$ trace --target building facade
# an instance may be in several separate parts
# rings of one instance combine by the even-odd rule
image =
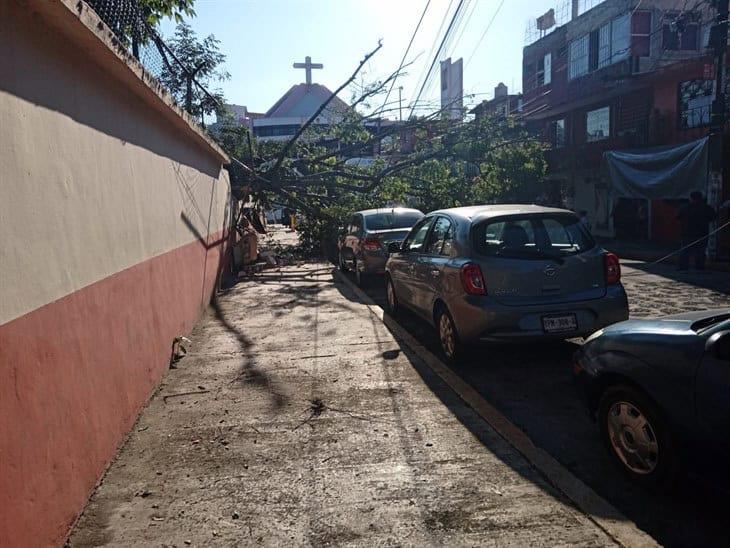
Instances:
[[[503,118],[520,114],[522,110],[522,94],[509,94],[507,86],[501,82],[495,87],[494,94],[494,98],[490,100],[484,100],[468,112],[474,115],[476,120],[489,116]]]
[[[573,2],[572,18],[525,47],[523,53],[523,118],[528,127],[543,137],[552,147],[548,154],[550,179],[560,188],[563,202],[574,209],[586,211],[596,234],[609,237],[620,236],[672,245],[680,240],[680,226],[675,214],[691,190],[701,189],[715,206],[728,199],[728,184],[716,189],[706,181],[687,181],[683,191],[642,198],[623,195],[614,189],[604,153],[612,151],[641,150],[647,153],[655,147],[666,147],[696,141],[708,135],[714,91],[714,56],[707,43],[716,11],[706,3],[697,3],[689,9],[672,0],[606,0],[579,14]],[[726,236],[719,239],[715,251],[720,255],[730,254],[730,243]],[[616,215],[619,208],[630,215]]]

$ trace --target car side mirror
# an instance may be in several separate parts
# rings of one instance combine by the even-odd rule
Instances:
[[[388,244],[387,249],[388,253],[390,254],[394,253],[398,253],[402,250],[401,243],[397,242],[392,242]]]
[[[724,361],[730,361],[730,330],[723,330],[712,335],[707,342],[706,349],[717,358]]]

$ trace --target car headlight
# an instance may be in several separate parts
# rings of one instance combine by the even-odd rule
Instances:
[[[587,343],[592,341],[598,338],[603,335],[604,331],[603,329],[599,329],[599,330],[590,335],[589,337],[585,339],[584,343]]]

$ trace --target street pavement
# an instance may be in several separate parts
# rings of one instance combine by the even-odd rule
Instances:
[[[578,347],[576,341],[553,344],[486,347],[477,349],[461,364],[451,368],[516,425],[523,430],[538,447],[543,448],[574,474],[660,543],[669,546],[730,546],[730,534],[727,527],[727,493],[716,490],[710,478],[690,478],[672,495],[653,495],[627,481],[610,461],[598,436],[596,425],[587,415],[577,395],[573,381],[571,357]],[[629,297],[631,317],[654,317],[686,311],[730,306],[730,274],[723,272],[678,272],[673,266],[653,265],[637,261],[624,261],[623,266],[623,281]],[[438,354],[438,338],[431,327],[409,313],[399,317],[399,324],[434,353]],[[365,291],[380,307],[385,305],[384,284],[376,279]]]
[[[348,285],[333,278],[331,265],[299,262],[238,283],[218,298],[210,314],[193,332],[190,353],[164,379],[78,523],[70,539],[70,546],[189,545],[478,545],[601,546],[615,544],[612,538],[550,485],[541,474],[474,412],[372,314]],[[582,409],[572,383],[570,358],[577,344],[569,343],[480,349],[452,370],[566,468],[656,540],[669,546],[728,545],[725,496],[698,479],[689,479],[674,496],[654,496],[625,481],[608,459],[593,424]],[[730,276],[723,272],[678,273],[671,268],[633,261],[624,263],[624,276],[633,318],[730,305]],[[436,334],[423,322],[407,314],[398,321],[423,345],[437,352]],[[366,290],[370,298],[383,305],[383,285],[376,282]],[[294,244],[293,233],[282,233],[278,243]]]
[[[375,546],[609,546],[615,543],[605,531],[563,497],[522,456],[466,405],[415,355],[396,341],[391,333],[346,284],[333,278],[332,265],[301,263],[273,270],[239,283],[218,297],[209,316],[194,330],[189,354],[169,371],[82,515],[69,541],[70,546],[237,546],[248,545]]]

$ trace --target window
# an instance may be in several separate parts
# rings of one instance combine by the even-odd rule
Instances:
[[[592,142],[602,140],[608,138],[610,135],[610,109],[609,106],[587,112],[586,117],[586,127],[587,141]]]
[[[673,21],[671,15],[667,14],[667,22],[663,23],[662,34],[663,42],[662,46],[664,50],[672,50],[693,51],[698,49],[700,31],[698,23],[690,21],[691,13],[680,17],[677,15]]]
[[[569,46],[569,60],[568,75],[569,79],[573,79],[588,73],[589,49],[589,35],[584,36],[572,41]]]
[[[691,80],[680,83],[678,95],[679,101],[679,114],[678,121],[680,129],[686,129],[706,126],[710,124],[712,104],[714,97],[714,80]]]
[[[585,36],[570,43],[570,52],[569,79],[586,74],[587,72],[603,68],[626,59],[630,56],[632,35],[631,26],[632,19],[630,12],[616,18]]]
[[[365,224],[368,230],[376,231],[380,230],[409,229],[415,225],[423,216],[420,212],[410,211],[403,211],[393,210],[392,212],[382,213],[378,213],[371,215],[365,216]]]
[[[441,78],[441,90],[445,92],[448,88],[448,70],[446,67],[442,69]]]
[[[425,248],[425,253],[435,255],[446,255],[450,254],[451,247],[451,243],[453,240],[453,232],[451,223],[446,217],[439,217],[435,222],[432,230]],[[444,253],[444,249],[446,246],[446,240],[449,240],[448,252]]]
[[[254,134],[259,137],[286,136],[294,135],[300,126],[295,124],[291,125],[258,126],[254,126]]]
[[[403,251],[412,252],[418,253],[422,252],[423,245],[434,218],[430,217],[419,222],[413,229],[407,238],[403,245]]]
[[[554,148],[559,148],[564,147],[566,143],[565,124],[565,119],[560,119],[550,122],[550,139],[552,144]]]
[[[633,13],[631,24],[631,51],[633,56],[638,57],[649,57],[651,50],[651,31],[652,15],[650,11],[637,11]]]
[[[539,60],[537,64],[536,79],[536,85],[537,87],[549,84],[551,83],[551,53],[546,53],[544,57]]]
[[[580,222],[574,215],[524,215],[485,222],[475,228],[475,244],[477,252],[484,255],[511,258],[538,259],[574,255],[592,248],[595,244],[590,235],[581,227]]]
[[[598,56],[598,68],[602,68],[609,65],[611,62],[611,24],[609,23],[599,29]]]
[[[630,14],[628,13],[618,17],[611,22],[611,48],[612,52],[611,59],[611,64],[616,63],[629,57],[630,55]]]

